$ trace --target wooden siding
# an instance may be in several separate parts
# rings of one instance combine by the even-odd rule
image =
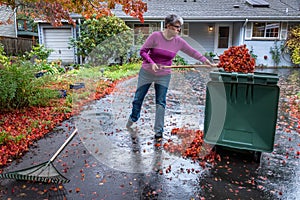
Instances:
[[[0,21],[4,22],[5,23],[4,24],[0,25],[0,36],[12,37],[16,37],[17,36],[16,31],[15,19],[15,15],[13,13],[11,9],[5,6],[0,6]],[[10,19],[11,23],[7,24],[5,24],[6,21],[9,19],[10,16]]]

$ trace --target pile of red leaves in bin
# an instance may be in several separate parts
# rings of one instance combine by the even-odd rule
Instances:
[[[185,158],[190,158],[195,161],[199,161],[200,166],[204,168],[206,167],[206,163],[216,164],[216,161],[220,161],[220,157],[212,148],[213,146],[204,142],[204,138],[203,140],[204,135],[203,131],[199,130],[191,130],[184,128],[173,128],[171,132],[172,135],[176,135],[182,141],[179,143],[177,143],[169,139],[168,142],[164,143],[163,146],[165,150],[171,153],[176,154],[182,155]]]
[[[234,72],[249,73],[253,73],[255,68],[255,60],[251,55],[246,45],[242,45],[240,46],[232,46],[226,50],[225,50],[223,54],[219,56],[219,62],[218,67],[223,69],[228,72]]]

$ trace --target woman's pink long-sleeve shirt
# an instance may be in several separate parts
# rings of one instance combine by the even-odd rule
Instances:
[[[181,51],[197,60],[201,61],[203,64],[207,60],[206,57],[194,49],[184,40],[179,36],[175,36],[172,40],[168,40],[163,36],[163,32],[158,31],[152,33],[147,39],[143,45],[140,50],[140,54],[143,60],[142,67],[146,70],[157,75],[166,75],[171,73],[171,69],[166,68],[162,68],[155,72],[152,69],[151,64],[155,64],[165,66],[172,66],[172,61],[176,55],[178,51]]]

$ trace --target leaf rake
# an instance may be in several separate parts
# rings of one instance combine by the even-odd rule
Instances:
[[[73,132],[64,143],[58,150],[51,158],[49,161],[27,168],[20,170],[7,173],[0,174],[0,179],[13,179],[18,180],[33,181],[51,183],[68,183],[70,180],[65,177],[54,167],[53,162],[56,158],[63,150],[69,143],[77,133],[77,129],[76,128]]]
[[[202,64],[203,65],[178,65],[164,66],[164,68],[199,68],[208,67],[212,67],[210,65],[206,65]]]

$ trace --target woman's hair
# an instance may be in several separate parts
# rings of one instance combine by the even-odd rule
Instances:
[[[182,17],[180,17],[174,14],[172,14],[168,15],[165,19],[165,27],[169,24],[173,25],[178,22],[181,24],[179,25],[183,25],[183,21]]]

